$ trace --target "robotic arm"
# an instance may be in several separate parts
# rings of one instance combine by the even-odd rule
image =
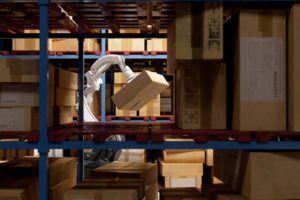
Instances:
[[[91,66],[91,70],[87,72],[86,72],[85,76],[87,80],[87,86],[85,90],[84,91],[84,121],[87,122],[94,122],[98,121],[96,117],[93,114],[90,109],[90,105],[93,101],[93,95],[95,91],[99,91],[100,87],[102,83],[101,75],[105,72],[113,65],[118,65],[123,73],[124,73],[127,79],[127,82],[129,82],[135,78],[135,76],[132,70],[127,66],[126,66],[124,57],[117,55],[115,55],[111,54],[113,55],[108,55],[100,58]]]

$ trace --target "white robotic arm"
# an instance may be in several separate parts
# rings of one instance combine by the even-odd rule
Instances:
[[[84,91],[84,121],[87,122],[94,122],[98,121],[96,117],[93,114],[90,109],[90,105],[93,101],[93,95],[95,91],[99,91],[100,87],[102,83],[101,75],[105,72],[113,65],[118,65],[123,73],[124,73],[127,79],[127,82],[130,82],[135,76],[133,72],[125,63],[125,58],[121,56],[111,54],[113,55],[108,55],[100,58],[91,66],[91,70],[85,73],[85,76],[87,80],[87,86],[85,90]]]

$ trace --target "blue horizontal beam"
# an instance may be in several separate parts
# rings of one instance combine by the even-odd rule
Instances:
[[[0,149],[38,149],[38,144],[36,143],[31,143],[20,141],[21,142],[15,141],[0,141]]]
[[[97,143],[86,141],[66,141],[59,143],[50,143],[49,149],[91,149],[89,148],[98,149],[105,149],[109,148],[114,149],[210,149],[231,150],[235,149],[256,150],[300,150],[300,141],[273,141],[266,143],[260,143],[254,142],[246,143],[242,143],[235,141],[211,141],[206,143],[184,142],[171,142],[155,143],[151,142],[145,143],[138,143],[134,141],[121,141],[123,142],[108,141],[104,143]],[[21,142],[14,142],[6,141],[4,142],[0,142],[0,149],[36,149],[38,148],[37,144],[33,143]]]
[[[174,142],[152,143],[153,142],[145,143],[138,143],[134,141],[124,141],[122,142],[108,141],[104,143],[96,143],[85,141],[86,142],[74,141],[68,141],[64,142],[55,144],[51,143],[50,145],[50,149],[92,149],[90,148],[97,149],[105,149],[109,148],[114,149],[210,149],[231,150],[235,149],[258,150],[300,150],[300,141],[280,141],[282,142],[275,141],[269,142],[264,144],[255,142],[246,143],[242,143],[234,141],[213,141],[205,143],[185,142]]]
[[[124,57],[127,59],[167,59],[167,55],[146,55],[148,56],[140,55],[125,55]],[[9,55],[5,56],[1,55],[0,58],[18,58],[33,59],[37,59],[40,57],[37,55]],[[63,55],[61,56],[48,56],[48,59],[78,59],[78,55]],[[101,57],[102,56],[92,55],[86,55],[85,54],[84,59],[97,59]]]

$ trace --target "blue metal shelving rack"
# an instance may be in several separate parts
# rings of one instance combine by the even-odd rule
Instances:
[[[79,84],[79,93],[81,97],[80,101],[82,102],[83,95],[84,59],[96,59],[100,56],[88,55],[84,55],[83,48],[84,38],[103,38],[106,34],[90,35],[88,34],[79,36],[70,34],[64,34],[50,35],[50,37],[71,38],[78,38],[79,44],[79,55],[74,55],[54,56],[48,56],[47,46],[48,40],[48,16],[49,0],[38,0],[40,13],[39,20],[40,34],[15,35],[7,34],[0,34],[0,38],[19,37],[35,38],[40,37],[40,56],[0,56],[0,58],[40,58],[40,111],[40,122],[39,127],[40,131],[40,135],[38,143],[18,142],[0,142],[0,149],[38,149],[40,155],[39,168],[39,200],[48,200],[47,194],[48,188],[47,184],[48,180],[47,174],[48,158],[48,153],[49,149],[87,149],[92,148],[97,149],[104,149],[108,148],[117,149],[139,149],[141,148],[150,149],[232,149],[263,150],[300,150],[300,141],[272,141],[262,144],[254,141],[247,143],[241,143],[237,141],[209,141],[205,143],[185,142],[169,142],[155,143],[151,142],[145,143],[138,143],[133,141],[117,142],[110,141],[103,143],[95,143],[88,141],[66,141],[59,143],[49,143],[48,139],[47,120],[47,104],[48,86],[47,88],[48,59],[78,59],[79,75],[80,79]],[[150,55],[146,56],[140,55],[130,55],[125,58],[142,59],[166,59],[166,55],[160,55],[154,56]],[[82,103],[81,104],[79,110],[80,111],[79,120],[82,121],[83,111]],[[105,121],[105,109],[102,109],[102,120]],[[102,94],[102,101],[105,97],[105,87],[103,87]],[[105,40],[102,39],[102,50],[105,49]],[[80,177],[83,178],[83,168],[80,171]],[[82,165],[82,152],[81,154],[81,167]],[[117,37],[112,34],[111,37]],[[102,57],[105,51],[102,51]],[[129,33],[126,37],[130,37]]]

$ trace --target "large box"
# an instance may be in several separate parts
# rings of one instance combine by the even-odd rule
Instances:
[[[69,89],[76,90],[78,89],[78,74],[74,72],[69,71],[61,69],[56,69],[55,82],[55,86],[59,88]]]
[[[78,51],[78,40],[76,39],[53,39],[52,38],[51,43],[49,46],[49,50],[52,51]],[[85,39],[84,44],[84,51],[100,51],[100,46],[97,40],[98,39]]]
[[[153,200],[157,199],[157,166],[156,164],[148,163],[137,163],[121,162],[117,161],[98,168],[92,171],[91,172],[91,177],[102,179],[141,179],[144,181],[145,185],[145,195],[146,199],[150,199]]]
[[[5,83],[4,84],[0,84],[0,106],[3,107],[9,107],[13,106],[20,107],[18,106],[27,107],[38,107],[39,105],[39,88],[37,84],[22,84],[8,83],[10,84]],[[48,87],[48,106],[50,107],[54,106],[54,88],[55,87],[52,86]]]
[[[77,178],[75,177],[71,178],[70,178],[56,185],[49,188],[48,192],[48,196],[49,200],[63,200],[64,196],[64,192],[65,192],[70,189],[74,187],[75,186],[77,182]]]
[[[223,7],[222,3],[213,2],[215,3],[180,3],[176,4],[175,36],[176,48],[176,59],[179,60],[206,59],[204,60],[219,59],[223,59]]]
[[[157,95],[155,99],[154,99],[149,102],[139,110],[139,116],[160,116],[160,95]]]
[[[186,62],[179,62],[176,74],[176,101],[175,99],[176,107],[175,120],[177,126],[183,129],[226,129],[226,67],[224,63],[216,62],[209,62],[205,63],[200,61],[190,61]]]
[[[148,39],[147,42],[147,51],[167,51],[167,39]]]
[[[299,78],[300,72],[300,58],[299,54],[300,48],[300,37],[299,39],[300,31],[300,23],[299,25],[300,17],[300,4],[295,4],[292,8],[289,15],[288,24],[288,127],[289,131],[300,131],[300,106],[298,102],[300,101],[300,82]]]
[[[142,106],[143,108],[144,104],[151,100],[156,98],[157,93],[161,92],[169,86],[167,81],[165,80],[163,76],[156,73],[145,70],[129,83],[127,84],[119,91],[113,96],[112,95],[112,99],[116,105],[118,109],[133,110],[139,110]]]
[[[234,51],[233,94],[233,121],[232,128],[237,130],[248,131],[279,131],[286,130],[286,46],[286,16],[284,10],[254,10],[241,10],[236,18],[232,19],[237,21],[237,34],[234,38],[236,41],[236,46],[230,44]],[[235,34],[231,29],[230,34]]]
[[[202,176],[203,174],[203,163],[166,163],[160,160],[159,162],[160,174],[161,175],[165,177],[183,177],[181,176],[187,177]]]
[[[0,60],[0,83],[38,83],[39,81],[39,59],[11,58],[5,58],[1,59]],[[48,70],[49,70],[48,82],[52,87],[54,84],[54,66],[49,64]]]
[[[76,100],[77,90],[66,89],[60,88],[56,88],[55,105],[58,106],[64,107],[65,106],[75,106],[76,104]]]
[[[119,39],[108,39],[108,51],[144,51],[145,49],[145,44],[144,46],[145,40],[141,38],[132,38],[134,39],[123,38]],[[120,33],[140,33],[140,29],[128,28],[126,29],[120,29]]]
[[[5,177],[23,178],[24,177],[38,177],[39,159],[38,157],[23,157],[25,158],[15,160],[0,164],[0,175],[1,179]],[[48,184],[50,188],[68,179],[77,177],[77,158],[49,158],[48,175]]]
[[[300,185],[299,187],[300,175],[294,172],[300,167],[300,154],[297,152],[254,152],[242,151],[238,152],[216,151],[215,154],[220,156],[219,158],[215,157],[215,169],[218,169],[216,173],[225,184],[230,186],[235,190],[239,191],[245,197],[252,200],[269,199],[297,199],[300,195]],[[221,156],[224,158],[222,162],[219,162]],[[223,168],[223,172],[219,171]]]
[[[162,153],[162,161],[166,163],[204,163],[205,159],[205,151],[203,150],[163,150]]]
[[[75,107],[69,106],[66,106],[62,107],[54,107],[54,123],[55,127],[57,125],[67,124],[73,122],[73,118],[77,116],[76,113]]]
[[[38,130],[39,128],[39,108],[37,107],[4,107],[6,108],[1,107],[0,110],[0,130],[3,131],[29,131]],[[49,127],[53,126],[53,111],[52,107],[48,107],[48,125]]]

